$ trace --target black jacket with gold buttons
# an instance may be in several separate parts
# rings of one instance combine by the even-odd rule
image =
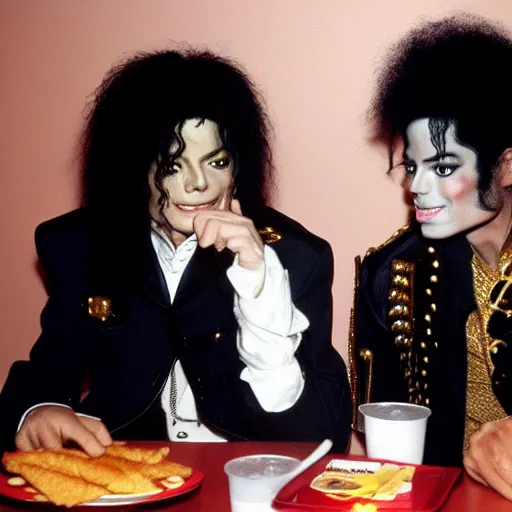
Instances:
[[[67,404],[77,411],[101,418],[116,439],[166,439],[164,415],[160,407],[160,395],[174,360],[179,357],[195,398],[199,417],[208,427],[230,439],[256,440],[318,441],[327,437],[334,439],[337,450],[344,450],[348,442],[350,427],[350,392],[344,362],[331,344],[332,305],[331,286],[333,274],[332,252],[328,243],[312,234],[296,222],[269,207],[253,219],[264,240],[272,242],[282,264],[289,272],[293,302],[311,322],[296,354],[305,378],[304,391],[294,407],[279,413],[267,413],[262,409],[248,384],[239,378],[243,367],[236,346],[237,323],[233,313],[234,290],[225,275],[234,257],[226,251],[219,254],[213,248],[197,249],[183,276],[172,305],[148,233],[144,240],[131,239],[112,242],[108,248],[96,242],[86,209],[80,209],[44,223],[36,231],[36,247],[45,274],[49,298],[41,316],[42,332],[31,352],[30,360],[14,362],[0,397],[0,449],[12,448],[17,425],[23,412],[36,403],[53,402]],[[126,266],[126,260],[137,247],[142,247],[139,257]]]
[[[472,251],[465,237],[460,235],[444,240],[433,241],[422,238],[417,225],[399,231],[380,248],[369,251],[357,271],[350,346],[351,381],[354,400],[354,423],[357,404],[369,401],[397,401],[424,404],[433,410],[428,422],[424,462],[430,465],[462,465],[464,434],[467,366],[466,323],[469,315],[476,307],[473,291]],[[512,352],[504,355],[492,375],[493,391],[509,415],[512,390],[507,374],[512,366]],[[500,333],[491,335],[506,336],[506,330],[502,325]]]

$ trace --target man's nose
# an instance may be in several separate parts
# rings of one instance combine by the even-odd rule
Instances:
[[[195,191],[202,191],[206,190],[207,186],[207,181],[205,173],[201,166],[189,166],[186,171],[186,175],[184,187],[187,193],[191,193]]]
[[[429,192],[430,188],[430,174],[428,170],[424,169],[418,169],[415,174],[410,185],[409,190],[412,194],[425,194]]]

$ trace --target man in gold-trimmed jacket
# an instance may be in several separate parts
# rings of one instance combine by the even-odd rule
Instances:
[[[507,416],[512,413],[512,240],[510,235],[512,223],[512,130],[512,98],[507,81],[499,74],[512,67],[512,41],[507,32],[487,21],[473,16],[460,16],[427,23],[413,30],[394,46],[381,73],[372,109],[376,137],[388,143],[392,172],[404,171],[404,187],[414,207],[416,220],[378,248],[368,251],[357,273],[350,350],[352,388],[355,405],[364,401],[402,401],[426,405],[433,410],[428,424],[424,463],[464,466],[471,476],[512,500],[512,420]],[[403,141],[402,161],[397,162],[396,141]]]

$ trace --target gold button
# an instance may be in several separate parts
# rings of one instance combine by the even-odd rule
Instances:
[[[430,281],[434,283],[437,283],[438,282],[438,278],[437,275],[433,275],[430,277]]]
[[[405,320],[397,320],[391,325],[392,331],[398,332],[404,332],[408,333],[412,330],[410,321]]]

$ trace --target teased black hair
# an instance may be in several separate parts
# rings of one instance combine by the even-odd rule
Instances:
[[[498,25],[478,16],[467,14],[461,14],[435,21],[427,22],[412,30],[392,47],[377,77],[376,91],[369,113],[373,126],[373,137],[388,144],[392,168],[393,145],[397,137],[404,137],[407,126],[416,119],[429,118],[432,143],[440,153],[447,129],[453,123],[457,140],[477,153],[480,203],[486,207],[486,195],[489,191],[499,159],[504,150],[512,146],[512,96],[509,77],[512,69],[512,41],[508,33]]]
[[[273,166],[269,141],[270,127],[262,98],[251,80],[238,64],[207,51],[186,49],[139,53],[111,69],[96,92],[88,114],[83,143],[83,204],[95,217],[95,224],[105,231],[123,236],[142,231],[148,232],[150,224],[149,209],[150,192],[148,178],[153,164],[157,164],[156,185],[160,189],[169,167],[169,147],[176,136],[175,128],[190,118],[208,119],[217,123],[222,141],[234,160],[234,190],[247,216],[269,201],[273,183]]]

